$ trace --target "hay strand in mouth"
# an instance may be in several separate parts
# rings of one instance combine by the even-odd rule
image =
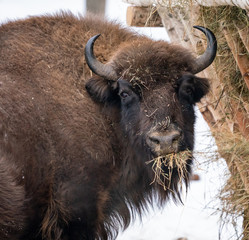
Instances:
[[[186,177],[187,167],[187,161],[192,154],[191,151],[188,150],[177,153],[172,153],[164,156],[160,156],[153,159],[145,163],[148,164],[152,163],[152,169],[155,175],[153,180],[151,184],[155,183],[155,182],[162,186],[165,191],[168,190],[172,190],[170,186],[171,186],[171,183],[173,171],[175,169],[178,175],[178,183],[181,183],[184,178]]]

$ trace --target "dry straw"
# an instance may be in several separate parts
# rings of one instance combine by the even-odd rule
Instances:
[[[249,214],[248,210],[249,204],[249,145],[247,140],[240,135],[236,134],[226,133],[222,133],[217,133],[216,137],[223,146],[218,149],[220,149],[220,153],[226,160],[231,174],[225,186],[222,190],[219,197],[223,204],[221,217],[224,223],[230,218],[234,224],[235,228],[240,227],[235,223],[238,223],[238,217],[244,217],[243,232],[243,239],[249,239],[249,228],[248,224]],[[242,238],[242,236],[238,236],[238,239]]]
[[[165,191],[167,190],[171,190],[171,181],[173,174],[173,170],[176,170],[178,175],[178,183],[181,184],[186,176],[187,168],[186,170],[187,165],[187,161],[191,155],[190,151],[186,150],[178,153],[172,153],[165,156],[160,156],[155,158],[150,161],[147,162],[147,164],[151,164],[152,162],[152,169],[154,173],[155,174],[154,179],[151,184],[156,183],[157,183],[163,187]]]
[[[223,118],[218,124],[222,125],[230,121],[234,125],[233,133],[224,130],[224,128],[217,128],[213,133],[221,156],[225,158],[230,172],[230,177],[226,184],[221,192],[219,197],[222,201],[223,206],[221,212],[222,222],[224,223],[231,220],[237,230],[240,226],[236,225],[239,223],[238,218],[243,216],[244,220],[243,229],[243,234],[232,238],[235,239],[249,239],[249,150],[249,142],[238,127],[234,121],[234,117],[241,108],[245,113],[245,120],[249,115],[249,92],[239,68],[238,67],[225,37],[224,33],[228,31],[235,44],[238,56],[247,56],[249,60],[249,54],[239,35],[238,29],[242,30],[249,28],[249,19],[245,10],[236,7],[226,6],[218,7],[200,7],[199,24],[210,28],[214,33],[218,41],[218,51],[215,63],[215,67],[218,78],[222,85],[220,96],[216,96],[219,100],[215,106],[222,103]],[[249,43],[249,35],[246,42]]]

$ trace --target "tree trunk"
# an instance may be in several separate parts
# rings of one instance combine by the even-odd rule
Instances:
[[[92,13],[100,15],[104,15],[105,13],[105,7],[106,1],[104,0],[86,0],[86,9],[88,12],[92,12]]]

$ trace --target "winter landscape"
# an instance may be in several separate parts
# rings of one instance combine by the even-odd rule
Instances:
[[[197,109],[196,110],[197,120],[196,124],[195,159],[194,173],[200,175],[200,180],[191,182],[190,188],[187,192],[183,191],[183,204],[179,203],[169,202],[164,209],[157,209],[157,207],[150,209],[148,213],[144,215],[142,222],[138,217],[129,228],[118,236],[117,240],[176,240],[180,238],[190,240],[223,240],[236,239],[234,230],[232,224],[223,225],[220,221],[220,211],[222,207],[220,202],[217,196],[225,181],[229,174],[225,162],[221,159],[217,159],[215,143],[213,138],[206,123]],[[10,20],[18,19],[33,15],[37,15],[49,13],[54,13],[63,10],[67,11],[69,10],[76,14],[85,12],[85,6],[83,0],[57,0],[51,1],[45,0],[41,1],[21,0],[23,1],[13,0],[0,0],[0,24]],[[125,17],[127,5],[119,0],[108,0],[106,8],[106,17],[110,19],[118,21],[125,26]],[[158,28],[154,29],[148,28],[133,29],[146,34],[155,39],[163,39],[169,41],[167,34],[164,28]]]

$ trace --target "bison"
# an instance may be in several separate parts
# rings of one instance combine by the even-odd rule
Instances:
[[[182,183],[188,184],[191,173],[192,153],[194,142],[194,127],[195,119],[194,106],[209,90],[208,80],[195,75],[209,66],[215,58],[216,50],[216,40],[212,32],[204,27],[195,26],[207,36],[207,47],[204,53],[197,58],[184,48],[162,41],[154,41],[125,28],[114,22],[110,22],[91,16],[74,16],[70,13],[61,12],[57,14],[30,18],[6,23],[0,26],[0,239],[21,240],[56,240],[111,239],[115,237],[120,227],[126,228],[135,213],[141,214],[151,204],[155,203],[161,206],[169,199],[179,200]],[[158,159],[162,166],[159,175],[155,167],[154,159]],[[189,154],[183,158],[176,158],[187,151]],[[175,163],[181,161],[181,168]]]

